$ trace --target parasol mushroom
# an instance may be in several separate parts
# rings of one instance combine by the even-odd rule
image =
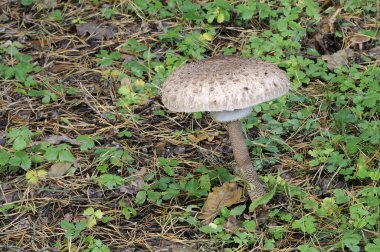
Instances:
[[[284,71],[271,64],[253,59],[246,59],[234,56],[218,56],[200,61],[186,64],[174,71],[167,79],[162,87],[162,100],[164,105],[170,110],[174,112],[210,112],[213,119],[219,122],[226,123],[235,159],[241,175],[245,181],[249,184],[248,192],[251,199],[253,200],[264,195],[266,191],[265,186],[261,183],[257,174],[251,162],[248,149],[245,143],[245,138],[241,126],[241,119],[247,116],[251,113],[252,106],[274,99],[286,93],[289,89],[290,83]]]

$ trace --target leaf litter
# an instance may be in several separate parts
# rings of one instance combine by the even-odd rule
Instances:
[[[207,224],[211,223],[214,219],[219,213],[219,212],[222,207],[228,207],[233,205],[245,201],[242,197],[242,188],[235,183],[225,183],[220,187],[213,187],[211,192],[209,194],[198,218],[202,220],[202,224],[206,225]]]
[[[88,22],[88,23],[76,25],[76,30],[79,36],[84,37],[82,36],[87,36],[92,37],[99,40],[109,40],[115,37],[115,35],[117,31],[115,27],[105,25],[97,24],[92,22]]]

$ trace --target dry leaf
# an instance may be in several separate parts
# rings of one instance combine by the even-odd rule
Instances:
[[[57,7],[58,5],[57,0],[38,0],[36,1],[35,2],[36,6],[37,4],[38,9],[52,9]]]
[[[62,176],[71,168],[72,164],[73,163],[67,163],[59,162],[54,164],[50,167],[50,168],[47,174],[47,177],[58,177]]]
[[[202,209],[199,219],[203,219],[202,224],[206,225],[212,222],[214,218],[218,215],[221,208],[224,207],[228,207],[237,203],[244,201],[245,200],[241,198],[242,194],[242,188],[238,187],[236,183],[225,183],[220,187],[214,187],[212,192],[210,192],[206,201]]]
[[[229,233],[234,233],[240,228],[238,220],[234,216],[230,216],[227,221],[227,222],[224,223],[223,226],[224,227],[226,232]]]
[[[173,149],[173,152],[178,155],[186,153],[186,147],[184,146],[177,146],[177,147]]]
[[[0,14],[0,24],[1,22],[3,23],[8,22],[10,18],[5,14],[4,13]],[[0,33],[5,32],[5,28],[1,27],[0,28]]]
[[[165,252],[196,252],[197,250],[191,247],[180,243],[174,242],[170,240],[162,239],[164,240],[160,240],[157,242],[157,246],[152,247],[153,252],[154,251]],[[121,252],[130,252],[132,251],[128,251],[124,250]]]
[[[47,142],[52,145],[56,145],[61,143],[63,142],[70,143],[68,144],[79,146],[80,144],[79,142],[66,136],[52,135],[50,135],[50,136],[43,139],[43,141]]]
[[[368,53],[369,56],[375,59],[379,59],[380,57],[380,46],[376,46],[378,47],[375,47],[369,50]]]
[[[123,86],[127,86],[128,87],[132,86],[131,79],[127,76],[123,78],[120,83],[122,87]]]
[[[76,25],[76,29],[79,36],[84,36],[88,34],[99,40],[103,40],[104,38],[108,40],[114,38],[115,32],[116,34],[116,30],[114,27],[108,26],[103,26],[90,22],[88,22],[88,23]]]
[[[197,250],[193,248],[183,245],[177,245],[179,246],[172,247],[171,250],[168,251],[172,252],[197,252]]]
[[[164,25],[162,21],[160,20],[154,22],[156,26],[157,31],[161,32],[164,31]]]
[[[12,122],[19,123],[26,123],[30,122],[31,116],[31,111],[29,110],[22,110],[15,112],[15,114],[12,114],[11,117]]]
[[[31,47],[36,50],[41,51],[44,49],[48,49],[49,45],[49,41],[46,39],[39,39],[35,40],[31,40],[27,42],[29,42]]]
[[[187,137],[190,141],[194,143],[198,143],[202,141],[207,139],[207,135],[203,134],[198,134],[198,136],[192,135],[194,134],[189,134]]]
[[[150,31],[151,30],[148,23],[143,21],[140,25],[139,30],[141,33],[146,33]]]
[[[354,55],[354,52],[350,49],[343,49],[331,55],[322,55],[322,57],[321,58],[327,62],[327,65],[330,70],[333,70],[339,66],[344,65],[345,65],[349,62],[347,60],[351,57],[355,56]]]
[[[6,134],[5,131],[0,131],[0,146],[3,145],[5,145],[7,142],[6,138]]]
[[[265,205],[258,206],[255,211],[256,215],[256,220],[259,225],[266,223],[269,217],[269,210],[270,210],[269,206]]]
[[[19,197],[18,192],[4,192],[6,193],[1,193],[0,196],[0,205],[4,204],[5,203],[11,203],[11,202],[20,200],[20,195]]]
[[[54,64],[49,67],[49,71],[53,73],[59,73],[64,72],[70,70],[72,70],[72,64],[58,63],[59,64]]]
[[[143,184],[144,184],[144,180],[143,178],[147,171],[147,170],[145,167],[136,173],[134,179],[127,184],[119,187],[119,191],[122,193],[125,193],[131,195],[135,195],[140,191]]]
[[[164,142],[158,142],[160,143],[156,144],[155,148],[156,154],[161,156],[162,155],[165,153],[166,149],[165,150],[166,146],[166,143]]]
[[[208,131],[208,134],[202,133],[196,135],[192,134],[189,134],[187,137],[190,141],[194,143],[198,143],[202,141],[207,140],[209,142],[213,141],[214,137],[218,135],[218,133],[210,133],[210,135]]]

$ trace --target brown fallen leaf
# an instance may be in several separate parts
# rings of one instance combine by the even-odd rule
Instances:
[[[36,0],[35,3],[36,4],[38,9],[53,9],[57,7],[58,5],[58,4],[57,0]]]
[[[187,137],[190,141],[194,143],[198,143],[207,139],[208,138],[207,135],[203,134],[199,134],[196,136],[192,134],[189,134]]]
[[[228,207],[243,201],[242,196],[242,188],[238,187],[236,183],[225,183],[220,187],[214,187],[209,194],[207,199],[202,209],[200,214],[199,219],[203,220],[202,223],[204,225],[211,223],[214,219],[219,213],[219,212],[222,207]]]
[[[340,50],[335,53],[331,55],[322,55],[322,59],[327,62],[327,67],[331,70],[333,70],[339,66],[345,65],[348,63],[348,59],[354,56],[354,51],[348,48],[346,49]]]
[[[131,78],[127,76],[123,78],[120,82],[121,86],[131,87],[132,85]]]
[[[186,153],[186,147],[184,146],[177,146],[177,147],[173,149],[173,154],[174,152],[177,156],[178,155]]]
[[[11,114],[11,118],[12,122],[19,123],[26,123],[30,122],[31,116],[31,111],[29,110],[22,110],[15,112],[13,113],[15,114]]]
[[[166,146],[166,143],[164,142],[160,142],[156,144],[155,148],[156,154],[161,156],[162,155],[165,153],[166,149],[165,150]]]
[[[58,177],[62,176],[71,168],[72,164],[73,163],[67,163],[59,162],[54,164],[53,164],[48,171],[47,176],[48,177]]]
[[[17,191],[15,192],[7,192],[0,194],[0,203],[1,205],[5,203],[9,203],[20,200],[20,197]]]
[[[72,64],[59,63],[57,64],[52,64],[49,68],[48,70],[53,73],[59,73],[67,71],[72,70]]]
[[[368,55],[373,58],[375,59],[379,59],[380,57],[380,46],[377,46],[373,48],[368,51]]]
[[[266,223],[269,217],[269,210],[270,210],[269,206],[265,205],[260,205],[255,209],[256,219],[257,223],[260,225]]]
[[[36,50],[41,51],[44,49],[48,49],[49,47],[50,41],[49,41],[46,39],[35,39],[37,40],[32,40],[28,41],[31,47]]]
[[[144,180],[143,178],[147,171],[147,170],[145,167],[136,173],[134,179],[127,184],[119,187],[119,191],[122,193],[125,193],[131,195],[135,195],[140,191],[143,184],[144,184]]]
[[[6,23],[5,22],[9,21],[10,18],[4,13],[3,13],[1,14],[0,15],[0,22]],[[0,30],[0,32],[4,32],[5,30],[5,28],[1,27]]]
[[[193,248],[189,247],[185,245],[180,245],[172,247],[169,251],[172,252],[197,252],[197,250]]]
[[[169,252],[196,252],[197,250],[189,246],[173,241],[165,239],[160,239],[158,238],[155,242],[155,243],[152,247],[152,251]],[[133,251],[126,250],[121,251],[124,252],[131,252]]]
[[[190,141],[194,143],[198,143],[207,140],[209,142],[213,141],[216,135],[217,137],[218,133],[208,132],[206,133],[200,133],[196,135],[192,134],[189,134],[187,137]]]
[[[4,130],[0,130],[0,146],[5,145],[7,143],[6,134]]]
[[[80,144],[79,142],[74,139],[71,138],[66,136],[52,135],[49,136],[43,139],[43,141],[48,142],[50,144],[55,145],[59,144],[63,142],[70,143],[68,144],[79,146]]]
[[[240,224],[236,218],[237,217],[232,216],[228,217],[227,222],[224,223],[223,226],[224,227],[226,232],[229,233],[235,233],[241,226],[241,222]]]
[[[88,23],[76,25],[76,29],[79,36],[84,36],[88,34],[99,40],[103,40],[104,39],[108,40],[114,38],[116,31],[117,30],[113,27],[109,26],[102,26],[92,22],[88,22]]]

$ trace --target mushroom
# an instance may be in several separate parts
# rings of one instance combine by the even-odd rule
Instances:
[[[363,48],[363,44],[371,40],[372,39],[368,36],[359,34],[357,34],[352,37],[351,37],[350,41],[350,45],[357,45],[355,44],[359,45],[359,50],[362,50]]]
[[[246,59],[233,56],[217,56],[204,60],[185,64],[173,72],[162,85],[162,102],[168,109],[174,112],[209,112],[215,121],[226,123],[235,159],[241,176],[249,185],[248,190],[249,196],[253,200],[264,195],[266,191],[265,187],[261,183],[255,170],[251,162],[248,149],[245,143],[245,138],[241,126],[241,119],[247,116],[251,113],[252,106],[274,99],[286,93],[289,89],[290,83],[284,71],[271,64],[253,59]]]

